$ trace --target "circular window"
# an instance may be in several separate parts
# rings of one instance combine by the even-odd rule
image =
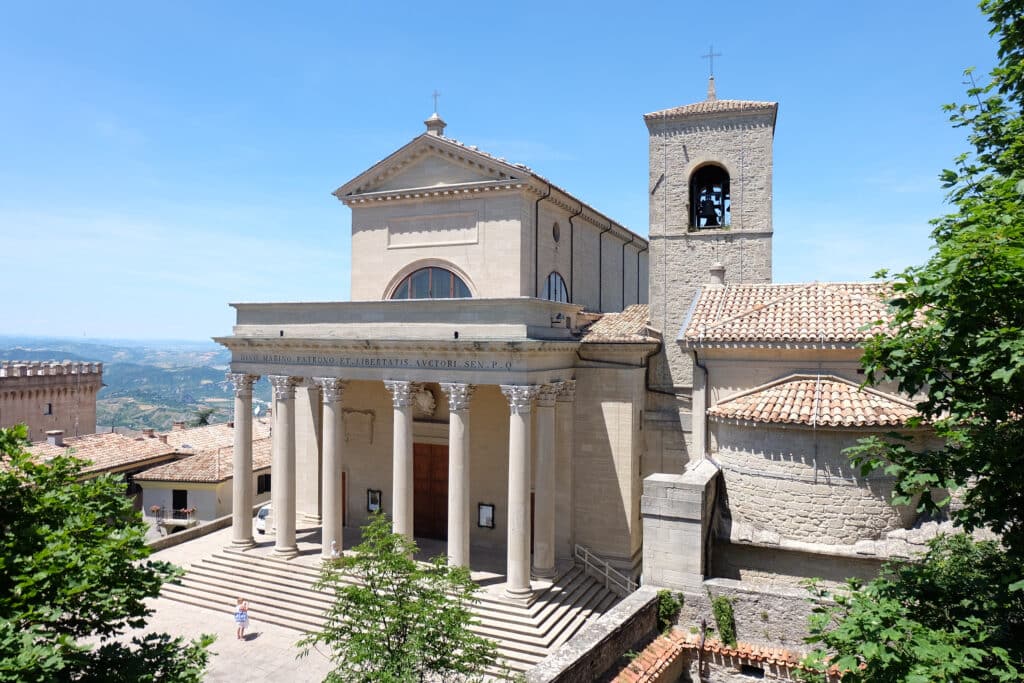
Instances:
[[[555,242],[559,242],[560,238],[560,228],[559,223],[555,222],[552,228],[552,235]]]

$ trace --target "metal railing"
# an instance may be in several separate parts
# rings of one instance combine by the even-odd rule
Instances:
[[[603,582],[607,589],[623,597],[637,590],[637,583],[614,568],[607,562],[583,546],[576,544],[574,548],[574,560],[581,565],[586,573],[596,579]]]

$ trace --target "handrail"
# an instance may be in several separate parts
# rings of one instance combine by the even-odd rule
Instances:
[[[599,580],[603,581],[606,588],[622,597],[624,597],[637,590],[637,583],[614,568],[607,562],[582,545],[575,544],[574,551],[574,559],[583,566],[585,573]]]

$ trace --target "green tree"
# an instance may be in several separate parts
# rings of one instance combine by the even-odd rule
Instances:
[[[469,630],[474,621],[471,610],[478,588],[465,568],[449,566],[444,558],[436,558],[428,565],[420,565],[412,559],[417,545],[403,535],[392,532],[388,518],[377,513],[363,529],[362,543],[354,548],[355,553],[325,564],[316,588],[333,592],[336,598],[323,629],[301,639],[301,656],[306,656],[314,646],[325,645],[332,651],[331,658],[336,667],[325,680],[333,682],[392,682],[481,679],[486,667],[496,664],[496,650],[493,643]]]
[[[0,681],[201,681],[212,637],[189,642],[163,634],[147,634],[123,643],[118,637],[128,629],[143,627],[151,612],[144,600],[158,595],[162,582],[176,575],[177,570],[168,563],[144,560],[150,552],[145,544],[146,525],[125,496],[123,480],[108,476],[80,481],[82,461],[61,455],[46,463],[35,463],[25,451],[28,441],[25,425],[0,430],[0,591]]]
[[[972,71],[967,103],[945,106],[955,127],[966,128],[972,150],[957,157],[953,168],[940,174],[954,211],[933,222],[934,253],[928,261],[894,276],[891,325],[867,344],[863,360],[868,384],[895,381],[902,392],[919,397],[917,424],[928,422],[942,446],[925,450],[895,436],[863,440],[850,454],[865,474],[880,468],[896,478],[894,504],[918,502],[921,510],[947,514],[967,532],[985,528],[999,533],[999,543],[976,543],[965,535],[935,541],[921,562],[889,565],[878,579],[865,585],[853,582],[835,595],[836,605],[819,607],[811,622],[811,641],[822,646],[807,662],[820,665],[829,657],[847,672],[844,681],[980,681],[1017,680],[1024,671],[1024,612],[1021,597],[1024,583],[1024,271],[1024,0],[982,0],[980,7],[992,24],[991,35],[997,38],[999,63],[985,84],[976,85]],[[933,493],[948,490],[960,500],[948,508],[949,497]]]
[[[193,427],[205,426],[210,425],[212,416],[217,413],[217,409],[210,407],[201,407],[196,410],[195,414],[195,418],[192,423]]]

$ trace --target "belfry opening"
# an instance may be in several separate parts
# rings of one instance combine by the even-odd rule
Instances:
[[[713,164],[700,167],[692,176],[690,186],[691,226],[698,229],[723,227],[730,224],[731,203],[729,174],[723,167]]]

